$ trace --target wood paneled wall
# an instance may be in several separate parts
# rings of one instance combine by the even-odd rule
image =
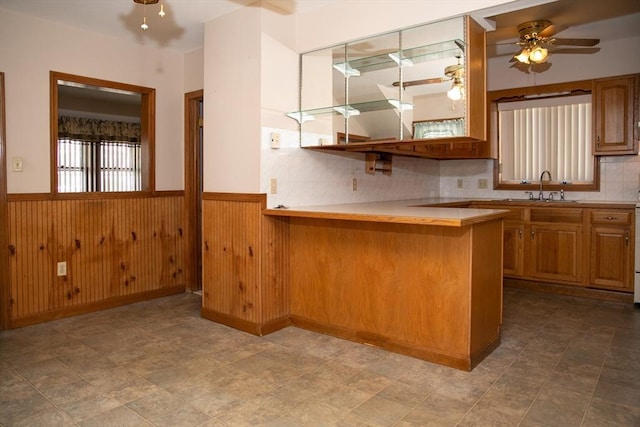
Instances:
[[[203,197],[203,317],[258,335],[262,335],[289,325],[289,273],[288,219],[273,217],[261,215],[266,203],[266,194],[241,194],[207,193]]]
[[[69,200],[9,200],[9,246],[11,326],[16,327],[135,301],[185,291],[185,257],[187,241],[183,228],[183,208],[184,196]],[[67,262],[67,276],[57,276],[57,262]]]

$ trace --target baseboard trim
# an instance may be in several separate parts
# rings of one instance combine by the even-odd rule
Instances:
[[[458,355],[444,354],[432,348],[419,347],[395,341],[387,337],[375,336],[374,334],[357,332],[334,326],[321,323],[297,316],[291,315],[291,325],[304,329],[360,343],[366,345],[382,348],[382,349],[462,370],[469,371],[500,345],[500,333],[490,342],[479,351],[469,357],[463,354]]]
[[[291,322],[288,316],[275,319],[262,323],[258,323],[240,319],[227,314],[222,313],[203,307],[201,310],[201,317],[257,336],[263,336],[284,328],[291,325]]]
[[[156,290],[109,298],[101,301],[44,312],[24,317],[11,319],[10,328],[14,329],[31,325],[97,311],[120,306],[173,295],[185,292],[185,285],[165,287]]]
[[[537,292],[596,299],[627,303],[633,303],[633,294],[574,286],[549,283],[503,277],[504,287],[528,290]]]

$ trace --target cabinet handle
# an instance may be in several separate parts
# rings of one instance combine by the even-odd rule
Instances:
[[[521,240],[523,236],[523,232],[522,229],[519,229],[519,237]]]
[[[607,216],[606,219],[609,220],[613,220],[617,219],[617,217],[609,216]]]
[[[626,232],[625,235],[625,242],[628,247],[630,239],[629,235],[629,232]]]
[[[598,148],[600,144],[600,136],[598,135],[596,139],[597,144]]]
[[[530,233],[531,239],[534,239],[535,231],[531,231]]]

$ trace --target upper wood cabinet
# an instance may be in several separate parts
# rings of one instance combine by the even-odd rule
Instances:
[[[486,31],[470,17],[464,16],[401,30],[302,54],[300,60],[300,110],[287,114],[300,122],[300,147],[329,151],[348,151],[432,158],[477,158],[488,154],[489,149],[478,144],[486,144]],[[454,87],[461,90],[462,98],[454,100],[451,91]],[[431,144],[442,144],[436,149],[429,148]]]
[[[639,75],[631,75],[595,80],[593,94],[594,132],[594,155],[613,155],[638,154],[638,146],[637,126],[638,118],[638,99]]]

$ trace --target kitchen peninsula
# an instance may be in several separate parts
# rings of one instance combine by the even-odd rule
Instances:
[[[289,321],[293,325],[367,344],[465,370],[470,370],[499,345],[502,310],[502,240],[504,210],[446,207],[441,198],[437,207],[429,206],[429,200],[398,201],[273,209],[263,209],[265,217],[278,218],[286,223],[288,240]]]

